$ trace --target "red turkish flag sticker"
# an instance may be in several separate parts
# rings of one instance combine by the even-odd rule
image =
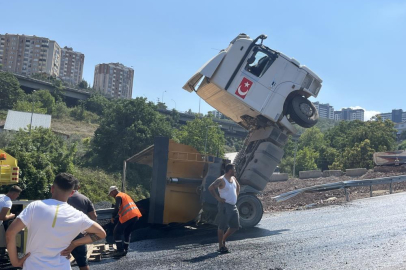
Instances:
[[[253,84],[253,82],[248,79],[244,77],[242,80],[235,93],[238,96],[244,100],[248,92]]]

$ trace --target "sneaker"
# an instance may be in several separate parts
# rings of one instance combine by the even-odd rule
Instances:
[[[222,247],[217,251],[222,254],[230,253],[230,252],[227,247],[224,246]]]

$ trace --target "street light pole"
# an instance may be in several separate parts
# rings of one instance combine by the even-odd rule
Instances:
[[[167,90],[163,91],[162,96],[162,103],[164,103],[164,94],[166,91]]]
[[[175,111],[176,109],[176,100],[175,102],[172,98],[171,100],[175,103]]]
[[[31,134],[32,123],[34,110],[34,96],[35,90],[33,90],[32,95],[32,106],[31,117],[29,129],[29,134]]]

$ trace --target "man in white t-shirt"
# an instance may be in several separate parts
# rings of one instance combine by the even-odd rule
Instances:
[[[9,190],[7,194],[1,194],[0,197],[0,227],[3,223],[3,221],[6,221],[14,218],[16,216],[13,214],[7,214],[10,209],[11,209],[12,205],[12,201],[17,199],[19,196],[22,190],[21,188],[15,185],[13,185]]]
[[[57,175],[51,188],[52,199],[32,202],[27,206],[10,226],[6,232],[7,246],[10,261],[14,267],[23,267],[24,270],[46,270],[50,269],[67,270],[71,269],[69,260],[67,257],[74,248],[81,245],[90,243],[105,238],[106,234],[102,227],[87,216],[74,208],[67,203],[68,198],[72,195],[76,180],[72,175],[65,173]],[[16,242],[16,236],[26,226],[28,230],[28,237],[26,250],[27,254],[20,259],[17,257]],[[72,241],[80,232],[87,232],[85,237]]]

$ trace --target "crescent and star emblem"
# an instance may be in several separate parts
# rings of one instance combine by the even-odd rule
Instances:
[[[253,83],[248,79],[244,77],[242,80],[235,93],[238,96],[244,100]]]

